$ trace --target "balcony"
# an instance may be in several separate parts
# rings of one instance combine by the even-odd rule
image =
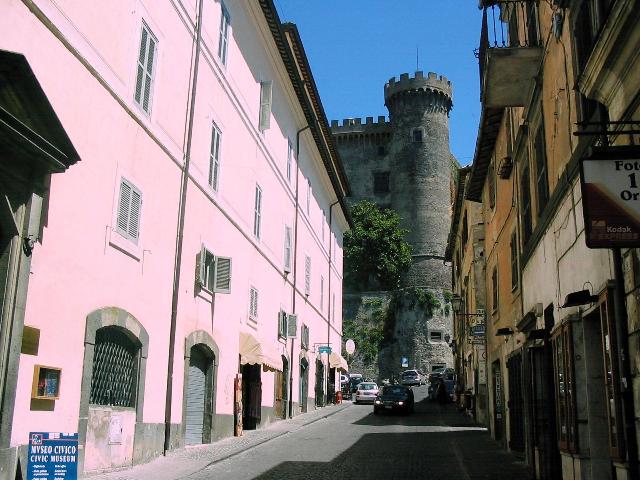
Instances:
[[[542,55],[540,40],[537,1],[509,0],[483,0],[481,4],[483,9],[483,15],[480,46],[478,52],[480,68],[481,92],[481,100],[485,108],[499,108],[524,106],[539,68]]]

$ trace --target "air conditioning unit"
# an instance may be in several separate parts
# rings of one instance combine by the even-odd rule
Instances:
[[[287,337],[290,338],[297,338],[297,330],[298,316],[295,314],[289,314],[287,318]]]

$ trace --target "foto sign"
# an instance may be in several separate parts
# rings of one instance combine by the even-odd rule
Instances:
[[[27,474],[27,480],[77,480],[78,442],[78,433],[73,434],[42,432],[31,432],[29,436]]]
[[[581,182],[586,246],[592,248],[640,247],[640,149],[636,146],[624,146],[622,147],[602,147],[592,149],[589,155],[581,161]]]

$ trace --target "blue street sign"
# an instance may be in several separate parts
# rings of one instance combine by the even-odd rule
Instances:
[[[321,345],[323,346],[319,346],[318,350],[320,354],[325,353],[326,353],[330,354],[332,350],[331,347],[332,346],[327,346]]]
[[[42,432],[30,432],[29,437],[29,443],[27,473],[27,480],[77,480],[78,442],[78,433],[71,434]]]
[[[401,362],[401,367],[405,368],[409,366],[409,364],[408,357],[402,357]]]

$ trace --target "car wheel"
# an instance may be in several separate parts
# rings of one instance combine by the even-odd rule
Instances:
[[[374,407],[374,411],[373,412],[375,415],[379,415],[380,411],[378,408]]]

